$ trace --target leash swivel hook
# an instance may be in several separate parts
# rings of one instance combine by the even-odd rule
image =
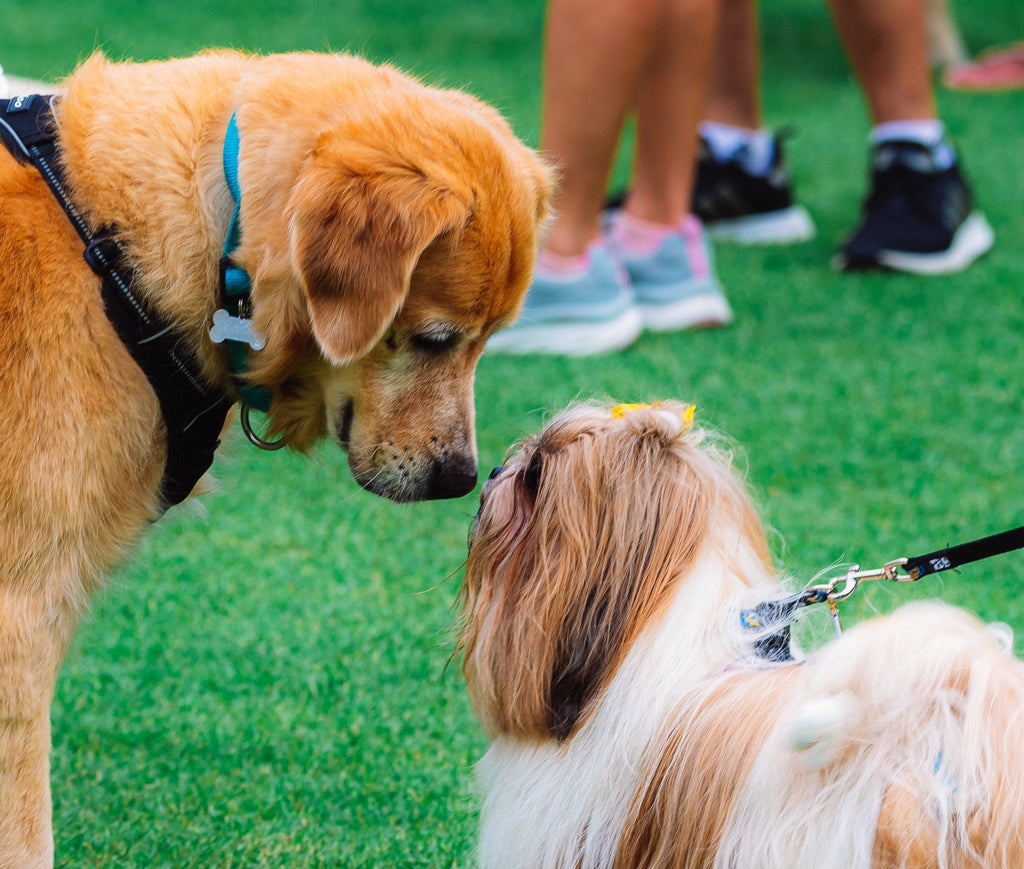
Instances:
[[[909,560],[905,558],[898,558],[888,562],[880,568],[862,570],[858,564],[851,565],[846,574],[832,578],[827,583],[811,586],[805,590],[805,600],[809,603],[829,602],[834,604],[848,599],[863,581],[884,580],[899,582],[912,582],[916,578],[908,575],[902,575],[897,572]]]
[[[256,433],[252,427],[250,419],[250,409],[249,404],[242,402],[240,412],[240,422],[248,440],[255,446],[266,451],[275,451],[280,449],[286,445],[286,438],[283,436],[275,441],[266,441]]]

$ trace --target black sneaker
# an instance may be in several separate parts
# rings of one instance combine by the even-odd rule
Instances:
[[[699,155],[691,209],[704,223],[708,233],[714,240],[753,244],[780,244],[806,240],[814,236],[814,225],[806,209],[794,203],[790,179],[784,164],[780,138],[773,138],[773,152],[767,173],[763,176],[751,174],[745,166],[746,146],[742,147],[726,161],[718,160],[702,136],[699,145]]]
[[[835,265],[841,270],[854,270],[886,268],[918,274],[943,274],[963,270],[993,246],[994,234],[984,216],[973,209],[973,196],[955,160],[948,166],[939,166],[932,148],[915,142],[890,141],[877,145],[874,152],[870,193],[864,205],[862,222],[837,255]]]

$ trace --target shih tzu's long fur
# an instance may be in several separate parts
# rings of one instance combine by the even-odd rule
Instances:
[[[461,653],[474,707],[493,741],[479,768],[484,797],[479,858],[484,867],[738,867],[744,869],[856,869],[860,867],[1024,867],[1024,666],[1011,656],[1008,630],[987,628],[962,611],[936,603],[914,604],[861,624],[801,662],[773,664],[754,655],[756,634],[740,627],[740,610],[787,593],[772,570],[760,520],[728,457],[686,419],[685,406],[667,402],[651,408],[571,408],[524,442],[486,488],[471,541],[462,599]]]

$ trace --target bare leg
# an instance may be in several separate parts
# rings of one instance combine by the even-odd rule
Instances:
[[[888,146],[889,160],[873,169],[871,191],[861,224],[841,249],[836,264],[845,270],[881,267],[928,275],[962,271],[993,246],[993,231],[981,214],[973,211],[970,188],[958,169],[955,154],[936,115],[924,20],[924,0],[830,0],[836,23],[865,95],[873,124],[872,139],[877,148]],[[926,188],[929,192],[909,199],[900,176]],[[916,156],[914,161],[904,156],[909,142]],[[928,169],[919,169],[921,155],[927,155]]]
[[[760,93],[760,41],[756,0],[720,0],[719,22],[715,42],[715,50],[705,118],[720,123],[753,130],[762,127]]]
[[[656,223],[677,224],[688,211],[696,144],[696,128],[702,112],[709,72],[718,0],[552,0],[549,8],[545,57],[545,103],[543,115],[542,149],[561,163],[562,175],[555,204],[556,218],[548,237],[546,249],[564,256],[578,255],[597,236],[607,180],[626,115],[635,106],[639,119],[633,191],[627,208],[633,215]]]
[[[873,124],[904,120],[922,120],[936,117],[925,28],[923,0],[831,0],[832,12],[852,66],[864,92]]]
[[[562,170],[554,204],[555,216],[537,264],[530,293],[517,324],[489,339],[488,347],[499,352],[597,353],[629,346],[644,327],[662,331],[726,323],[732,314],[713,274],[699,221],[688,219],[699,123],[708,84],[718,0],[550,0],[545,51],[545,92],[541,148]],[[591,247],[600,235],[608,178],[627,112],[637,111],[638,123],[633,185],[624,210],[614,219],[609,247]]]
[[[605,196],[605,188],[624,120],[634,98],[641,75],[650,57],[654,31],[659,19],[663,0],[550,0],[545,51],[545,92],[541,149],[560,165],[561,175],[555,202],[556,218],[550,230],[546,246],[552,252],[565,256],[578,255],[598,235],[600,214]]]
[[[628,215],[656,223],[676,226],[689,211],[697,144],[697,126],[703,114],[713,52],[718,0],[671,0],[662,11],[655,50],[639,88],[636,102],[638,125],[632,190],[626,205]]]

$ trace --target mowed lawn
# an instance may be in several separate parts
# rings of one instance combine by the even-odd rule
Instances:
[[[470,867],[476,814],[471,768],[486,746],[467,703],[452,645],[453,608],[475,499],[401,507],[373,498],[350,481],[344,455],[328,444],[312,459],[256,451],[235,435],[215,465],[220,491],[158,523],[99,598],[78,633],[58,686],[53,715],[53,786],[59,867]],[[717,248],[718,269],[736,312],[736,324],[722,331],[645,337],[626,353],[591,360],[483,358],[477,378],[478,432],[483,473],[550,412],[577,398],[650,399],[671,396],[697,402],[699,418],[729,434],[764,509],[781,567],[803,582],[834,563],[856,561],[868,566],[1024,524],[1022,411],[1024,256],[1024,93],[969,95],[939,91],[940,106],[998,240],[995,250],[967,274],[929,279],[890,275],[836,276],[827,264],[837,242],[854,221],[865,187],[867,117],[823,5],[815,0],[772,0],[764,5],[766,114],[770,124],[796,127],[788,151],[799,194],[818,223],[817,239],[798,246],[768,249]],[[525,141],[538,143],[543,2],[377,0],[339,3],[54,0],[44,6],[19,1],[5,11],[0,61],[10,73],[54,80],[96,48],[114,57],[161,58],[221,45],[256,50],[351,50],[484,97],[504,111]],[[908,587],[871,587],[843,606],[848,622],[919,596],[938,596],[1024,631],[1024,553],[1004,556]],[[981,0],[958,7],[971,49],[1024,38],[1024,9],[1017,0]],[[628,148],[616,169],[617,184],[626,180]]]

